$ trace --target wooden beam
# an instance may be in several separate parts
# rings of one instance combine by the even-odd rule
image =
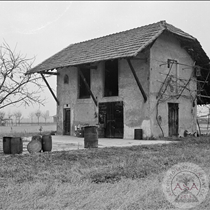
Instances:
[[[57,98],[51,88],[49,84],[43,74],[44,73],[40,73],[47,86],[54,98],[57,103],[58,106],[59,104],[59,102]]]
[[[141,85],[140,81],[139,80],[133,67],[131,63],[130,59],[126,58],[128,59],[126,59],[133,74],[139,88],[143,96],[144,100],[145,103],[147,101],[147,97],[145,92],[142,86]]]
[[[85,78],[83,74],[80,69],[79,67],[78,69],[79,75],[80,75],[86,87],[94,102],[97,108],[97,105],[98,107],[97,101],[94,96]]]
[[[141,58],[137,57],[133,57],[129,59],[132,60],[142,60],[147,61],[147,58]]]
[[[61,75],[59,73],[55,72],[42,72],[42,74],[55,75]]]
[[[210,98],[210,96],[209,96],[198,94],[197,97],[206,98]]]
[[[86,64],[82,64],[84,65],[80,65],[76,66],[79,68],[90,69],[97,69],[97,66],[96,65],[92,65],[88,64],[90,65]]]

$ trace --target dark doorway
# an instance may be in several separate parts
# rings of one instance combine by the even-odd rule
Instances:
[[[168,119],[169,131],[169,135],[170,137],[174,136],[178,136],[179,119],[179,113],[178,109],[179,111],[178,103],[168,103]]]
[[[70,135],[70,128],[71,126],[70,121],[71,117],[70,112],[70,108],[65,108],[64,111],[64,117],[63,121],[64,119],[63,124],[64,129],[63,134],[66,135]]]
[[[112,138],[123,138],[124,127],[123,118],[123,102],[121,101],[119,102],[113,102],[99,103],[99,122],[101,126],[102,124],[103,130],[102,128],[103,137]]]

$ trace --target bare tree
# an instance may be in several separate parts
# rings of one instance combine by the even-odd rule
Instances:
[[[0,112],[0,125],[4,124],[3,123],[3,120],[5,116],[5,112],[1,111]]]
[[[39,119],[41,116],[41,112],[42,111],[38,110],[35,112],[35,117],[36,115],[38,122],[38,126],[39,124]]]
[[[33,118],[35,114],[32,112],[30,114],[29,112],[29,117],[31,121],[31,125],[33,122]]]
[[[15,114],[14,115],[16,119],[16,124],[20,124],[20,122],[22,118],[21,119],[22,115],[21,111],[17,111],[13,113]]]
[[[45,122],[46,125],[46,122],[49,117],[49,111],[45,111],[47,112],[42,113],[42,117],[44,118]]]
[[[16,49],[12,50],[8,44],[5,41],[0,47],[0,109],[8,106],[13,104],[28,105],[36,103],[43,104],[43,99],[41,99],[40,94],[42,90],[42,86],[39,82],[40,77],[37,77],[33,75],[26,75],[26,73],[31,67],[35,59],[27,59],[26,56],[22,56],[20,53],[16,53]]]
[[[9,120],[9,124],[13,124],[13,118],[12,120],[13,114],[9,111],[7,114],[7,116]]]

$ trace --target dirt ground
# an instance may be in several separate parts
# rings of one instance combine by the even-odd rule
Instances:
[[[52,135],[52,152],[57,151],[63,151],[78,150],[85,149],[84,146],[84,141],[85,141],[83,137],[66,136],[56,135]],[[172,143],[172,141],[160,140],[136,140],[120,139],[100,138],[98,140],[98,148],[113,147],[125,147],[141,145],[161,144],[165,144]],[[24,137],[22,138],[23,142],[23,153],[21,154],[28,154],[27,146],[30,141],[31,141],[32,137]],[[3,154],[3,143],[1,138],[0,141],[0,154]]]

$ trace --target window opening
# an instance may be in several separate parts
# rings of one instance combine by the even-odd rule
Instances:
[[[64,84],[69,84],[69,79],[68,75],[65,75],[64,78]]]
[[[104,78],[105,76],[104,87],[104,96],[118,96],[118,61],[117,59],[115,60],[110,60],[105,62],[105,71]]]
[[[79,74],[79,98],[90,98],[90,94],[81,76]],[[86,81],[90,88],[90,69],[85,68],[81,68],[80,70],[84,76],[84,77]]]

